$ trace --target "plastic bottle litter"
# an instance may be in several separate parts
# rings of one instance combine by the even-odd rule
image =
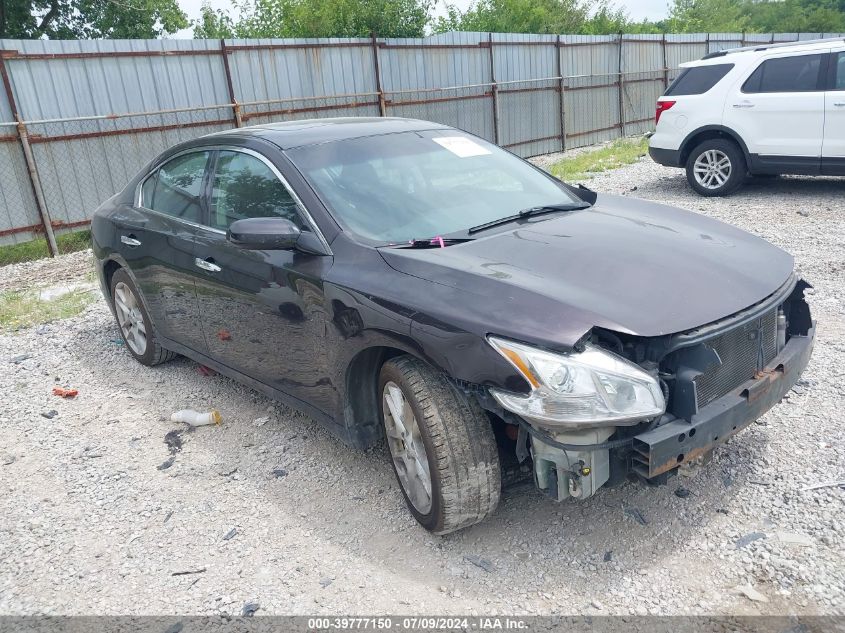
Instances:
[[[217,410],[213,410],[206,412],[201,412],[187,409],[174,412],[171,416],[171,421],[185,423],[192,427],[211,425],[219,425],[222,420],[221,414]]]

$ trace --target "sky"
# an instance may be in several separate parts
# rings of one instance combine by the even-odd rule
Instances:
[[[638,21],[644,19],[656,20],[666,17],[668,10],[667,6],[670,0],[633,0],[626,2],[614,2],[615,5],[624,9],[632,20]],[[189,19],[198,19],[200,15],[200,8],[204,0],[178,0],[180,5],[188,15]],[[213,8],[220,8],[226,10],[231,10],[231,0],[207,0]],[[435,8],[435,15],[445,15],[445,0],[437,0]],[[463,10],[467,8],[472,0],[449,0],[449,4],[453,4]],[[192,37],[190,30],[178,32],[177,37]]]

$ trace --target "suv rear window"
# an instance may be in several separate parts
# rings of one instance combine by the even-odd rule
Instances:
[[[747,80],[741,89],[743,93],[772,93],[816,91],[821,89],[819,83],[819,75],[824,55],[820,54],[803,55],[771,59],[764,61]]]
[[[715,86],[734,66],[734,64],[717,64],[685,68],[666,90],[665,95],[683,96],[688,95],[697,95],[705,93]]]

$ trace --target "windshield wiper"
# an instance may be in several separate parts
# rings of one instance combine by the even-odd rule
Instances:
[[[563,203],[561,204],[554,204],[537,206],[528,208],[511,215],[472,227],[466,231],[470,234],[515,221],[539,215],[561,211],[569,211],[585,209],[593,205],[586,203]]]
[[[473,238],[467,237],[458,237],[437,236],[428,238],[413,238],[407,242],[387,245],[392,248],[444,248],[453,245],[467,242],[473,240]]]

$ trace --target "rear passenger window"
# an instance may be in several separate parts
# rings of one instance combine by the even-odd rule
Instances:
[[[819,84],[819,76],[822,63],[823,55],[817,54],[770,59],[761,64],[743,85],[742,92],[747,93],[774,93],[815,91],[820,89]]]
[[[142,192],[144,206],[158,212],[181,219],[197,223],[201,222],[202,214],[200,200],[204,173],[210,152],[196,152],[179,156],[164,164],[158,171],[155,179],[155,185],[151,199],[147,200],[146,183]]]
[[[678,96],[704,94],[716,85],[730,70],[734,68],[734,64],[716,64],[683,69],[680,75],[676,78],[665,92],[666,97],[671,95]]]
[[[156,174],[154,173],[145,180],[142,186],[140,205],[148,208],[152,208],[151,206],[153,199],[154,190],[156,182]]]
[[[834,90],[845,90],[845,52],[837,54],[839,55],[835,64],[834,86]]]

